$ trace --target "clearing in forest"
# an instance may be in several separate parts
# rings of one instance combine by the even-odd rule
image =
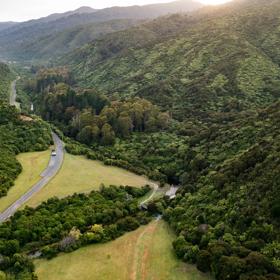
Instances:
[[[174,240],[174,234],[169,227],[163,220],[151,222],[149,225],[141,227],[135,231],[128,233],[114,241],[107,243],[88,246],[67,254],[62,254],[55,258],[49,261],[45,260],[35,260],[36,273],[41,280],[53,279],[62,280],[72,280],[77,279],[90,280],[94,279],[111,280],[206,280],[210,279],[210,275],[199,272],[194,266],[186,264],[177,259],[172,248],[172,240]]]
[[[144,177],[135,174],[120,168],[110,166],[106,166],[101,162],[87,159],[82,156],[76,156],[68,154],[65,154],[63,165],[60,171],[50,183],[46,186],[37,194],[33,196],[27,204],[32,207],[36,206],[49,198],[56,196],[60,198],[77,193],[86,193],[94,190],[98,190],[101,184],[107,185],[127,185],[139,187],[149,184],[149,180]]]

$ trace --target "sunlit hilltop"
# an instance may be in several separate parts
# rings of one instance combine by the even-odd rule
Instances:
[[[227,2],[229,2],[232,0],[199,0],[199,2],[200,2],[207,5],[216,5],[223,4]]]

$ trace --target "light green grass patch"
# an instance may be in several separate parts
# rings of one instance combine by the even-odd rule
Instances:
[[[33,196],[27,204],[32,207],[36,206],[49,198],[56,196],[60,198],[77,193],[86,193],[95,190],[99,190],[100,184],[109,185],[127,185],[139,187],[149,184],[149,180],[144,177],[136,175],[123,169],[110,166],[105,166],[102,162],[90,160],[82,156],[77,156],[66,154],[63,165],[61,169],[54,179],[37,194]]]
[[[148,225],[140,227],[138,230],[128,233],[114,241],[108,243],[88,246],[68,254],[63,254],[49,261],[45,260],[36,260],[35,263],[37,276],[42,280],[52,279],[61,280],[74,280],[78,279],[85,280],[99,279],[106,280],[138,280],[142,279],[149,280],[203,280],[210,279],[210,276],[199,272],[194,266],[185,264],[177,259],[172,249],[172,242],[174,235],[166,223],[162,221],[154,221]]]
[[[24,153],[17,156],[18,161],[21,163],[23,170],[16,180],[14,186],[9,190],[8,195],[0,199],[0,212],[2,212],[18,199],[31,188],[34,184],[40,180],[40,175],[47,166],[50,156],[50,150],[40,152],[36,152]]]

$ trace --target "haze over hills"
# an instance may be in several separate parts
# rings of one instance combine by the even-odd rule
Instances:
[[[0,32],[4,30],[9,28],[10,27],[14,26],[19,23],[13,22],[0,22]]]
[[[66,42],[59,38],[57,40],[62,40],[65,45],[71,45],[71,29],[79,28],[83,25],[94,24],[107,21],[129,19],[135,21],[137,20],[150,19],[171,13],[182,12],[190,12],[203,6],[199,3],[192,0],[184,1],[181,0],[165,4],[158,4],[142,6],[120,7],[115,7],[98,10],[87,8],[83,8],[73,11],[61,14],[55,14],[41,19],[28,21],[7,29],[0,31],[0,50],[2,57],[13,59],[24,59],[28,60],[32,59],[32,54],[25,55],[25,48],[41,40],[45,42],[48,40],[47,36],[54,35],[63,37],[65,34],[61,33],[65,31],[69,33],[69,42]],[[50,48],[48,55],[50,57],[54,48]],[[111,27],[115,32],[118,28]],[[88,31],[86,26],[83,31],[84,32]],[[104,30],[99,33],[104,34]],[[91,40],[92,36],[87,37]],[[86,43],[83,40],[81,44]],[[46,45],[44,49],[48,49]],[[111,31],[109,27],[109,32]]]
[[[46,17],[40,18],[39,21],[40,23],[44,22],[48,22],[57,20],[63,18],[65,18],[69,16],[83,14],[90,14],[96,12],[97,10],[90,7],[83,6],[75,10],[66,12],[64,13],[58,13],[52,14]]]

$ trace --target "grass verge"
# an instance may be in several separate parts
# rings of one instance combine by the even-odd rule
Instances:
[[[50,150],[40,152],[36,152],[24,153],[17,156],[18,161],[22,164],[23,170],[16,180],[14,186],[9,190],[8,195],[0,199],[0,212],[2,212],[18,199],[32,187],[36,182],[40,180],[40,175],[47,166],[50,156]]]

